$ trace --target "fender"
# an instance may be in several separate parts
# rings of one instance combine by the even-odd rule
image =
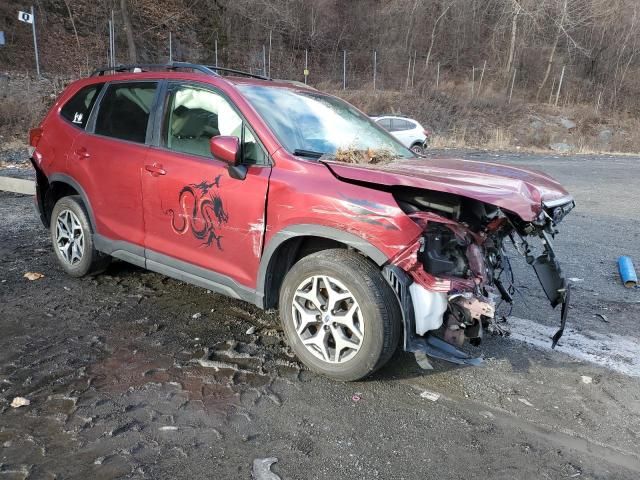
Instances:
[[[77,181],[70,176],[66,174],[60,173],[52,173],[48,178],[49,184],[54,182],[58,182],[67,184],[73,188],[78,192],[82,199],[86,209],[89,216],[89,220],[94,234],[98,233],[97,231],[95,219],[92,207],[88,197],[84,190]]]
[[[261,298],[265,298],[265,288],[267,280],[267,276],[272,258],[279,247],[288,240],[297,237],[312,236],[331,239],[342,243],[352,247],[361,252],[370,258],[380,267],[389,261],[388,257],[376,247],[367,241],[357,235],[334,228],[320,225],[310,224],[297,224],[288,226],[279,231],[274,235],[266,246],[263,253],[258,271],[257,288],[257,293]]]

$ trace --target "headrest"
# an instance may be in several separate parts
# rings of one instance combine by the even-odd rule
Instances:
[[[190,109],[184,106],[180,106],[173,112],[173,116],[171,128],[172,135],[176,137],[189,138],[197,138],[201,136],[205,126],[206,120],[201,114],[201,109]]]

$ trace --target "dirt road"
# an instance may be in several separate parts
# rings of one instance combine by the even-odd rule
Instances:
[[[271,470],[285,479],[425,479],[491,478],[496,479],[636,479],[640,477],[640,290],[624,290],[618,282],[615,263],[618,254],[629,254],[640,264],[640,191],[633,180],[640,175],[639,158],[512,156],[466,153],[471,158],[507,161],[544,170],[561,180],[575,196],[579,207],[562,224],[556,247],[575,289],[568,330],[559,349],[551,352],[549,335],[557,326],[559,312],[550,310],[532,273],[514,256],[519,305],[513,310],[512,337],[489,337],[477,351],[487,359],[483,368],[456,368],[439,362],[433,371],[421,371],[412,356],[399,352],[383,370],[367,381],[348,384],[330,382],[303,369],[285,346],[276,315],[122,263],[114,263],[104,275],[78,280],[64,275],[56,265],[47,234],[33,214],[31,197],[0,192],[0,423],[0,479],[109,478],[249,479],[254,458],[278,457]],[[31,400],[29,405],[14,409],[9,405],[17,395]],[[44,273],[44,279],[30,281],[22,277],[28,271]]]

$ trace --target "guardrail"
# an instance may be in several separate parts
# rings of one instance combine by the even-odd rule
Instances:
[[[22,194],[33,195],[35,194],[35,182],[32,180],[28,180],[10,177],[0,176],[0,191],[4,191]]]

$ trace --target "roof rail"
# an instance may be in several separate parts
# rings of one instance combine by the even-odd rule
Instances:
[[[138,64],[120,65],[109,67],[98,68],[92,72],[91,76],[103,76],[106,72],[121,73],[119,72],[135,71],[135,69],[139,69],[142,71],[147,70],[162,69],[166,70],[189,69],[209,75],[218,75],[214,70],[204,65],[196,64],[185,62],[172,62],[165,64]]]
[[[239,70],[229,68],[213,66],[207,65],[206,68],[216,72],[220,72],[229,73],[265,80],[272,80],[271,78],[263,75],[255,74]]]
[[[409,119],[412,118],[407,115],[398,113],[374,113],[368,116],[373,117],[392,117],[405,118]]]

